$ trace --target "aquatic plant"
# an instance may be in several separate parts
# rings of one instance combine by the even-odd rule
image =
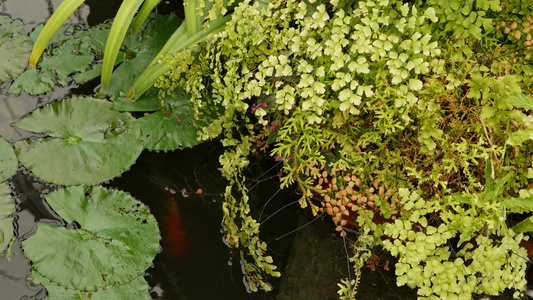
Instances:
[[[528,237],[518,233],[527,229],[508,228],[505,203],[520,202],[522,212],[531,210],[527,200],[516,200],[515,193],[529,189],[531,181],[525,172],[532,167],[527,148],[532,137],[524,127],[529,117],[523,109],[529,104],[513,105],[514,98],[528,104],[532,100],[520,92],[530,93],[529,86],[521,83],[521,72],[529,67],[526,57],[517,68],[508,63],[505,45],[495,38],[492,24],[501,8],[498,1],[482,1],[461,6],[456,3],[407,3],[386,0],[382,1],[310,1],[273,1],[265,12],[245,4],[236,7],[227,29],[206,42],[202,49],[186,50],[168,57],[162,62],[172,69],[155,85],[169,92],[180,86],[190,93],[196,118],[201,121],[207,114],[197,108],[214,108],[210,116],[217,114],[208,126],[198,126],[201,139],[220,137],[227,150],[220,160],[231,187],[243,193],[239,202],[228,189],[224,223],[228,239],[236,244],[258,233],[248,215],[246,188],[239,184],[247,155],[262,148],[283,163],[282,187],[296,183],[302,192],[301,207],[330,214],[340,234],[346,236],[346,229],[359,230],[362,238],[369,235],[372,241],[366,248],[381,245],[401,258],[397,264],[398,284],[419,287],[420,297],[453,295],[468,298],[474,293],[498,294],[508,287],[521,291],[525,289],[524,273],[526,264],[520,242]],[[474,278],[454,267],[450,279],[460,286],[464,275],[471,287],[463,290],[442,289],[430,282],[443,282],[445,274],[438,268],[431,271],[434,255],[444,264],[476,261],[473,267]],[[505,246],[505,255],[493,257],[494,267],[478,268],[476,260]],[[342,284],[341,294],[348,298],[357,280],[349,279]],[[477,194],[481,191],[494,195],[484,200],[453,202]],[[502,279],[500,285],[487,288],[486,284],[494,275]],[[364,248],[357,248],[353,262],[365,252]],[[465,256],[462,260],[448,254],[456,251]],[[406,269],[404,259],[415,259]],[[499,182],[497,190],[491,189],[491,182]],[[419,215],[411,220],[414,209]],[[424,247],[434,254],[425,254]]]
[[[362,268],[372,256],[373,247],[381,246],[399,259],[396,264],[397,284],[416,288],[420,298],[468,298],[477,293],[497,295],[507,288],[514,289],[516,298],[525,290],[526,251],[523,245],[533,227],[531,212],[533,168],[530,151],[533,130],[530,51],[531,5],[518,1],[500,2],[496,0],[464,1],[334,0],[328,1],[273,0],[269,3],[246,1],[209,3],[214,6],[195,12],[188,6],[185,21],[177,31],[182,43],[171,49],[159,42],[175,38],[164,33],[150,51],[168,55],[149,59],[112,93],[112,83],[102,83],[113,105],[103,100],[90,100],[82,104],[111,110],[153,112],[141,118],[118,122],[118,118],[129,114],[116,112],[116,128],[130,124],[140,125],[142,134],[135,130],[134,148],[169,150],[192,146],[206,140],[219,139],[226,151],[220,158],[222,175],[227,179],[222,225],[226,243],[239,251],[249,290],[271,290],[267,277],[280,275],[260,236],[260,223],[252,217],[243,171],[252,153],[264,151],[283,164],[280,187],[296,186],[302,194],[300,205],[316,215],[329,215],[340,235],[353,246],[353,253],[346,253],[355,273],[339,284],[341,299],[354,299]],[[65,184],[82,183],[55,178],[24,157],[24,145],[35,141],[20,141],[16,149],[20,160],[43,178]],[[56,73],[60,83],[73,72],[86,79],[96,74],[89,60],[74,69]],[[48,110],[53,111],[70,102],[64,99],[64,104],[49,104],[18,123],[22,126]],[[77,33],[59,43],[80,45],[81,57],[88,42]],[[200,30],[204,18],[219,26],[207,40]],[[167,34],[175,23],[154,17],[145,27],[148,32],[156,32],[152,24],[169,24]],[[87,176],[90,185],[119,174],[115,170],[107,174]],[[141,2],[125,1],[128,11],[117,24],[131,21],[131,11]],[[103,49],[111,55],[102,68],[109,72],[117,50]],[[79,144],[87,135],[77,134],[64,140]],[[123,51],[125,61],[145,48]],[[184,47],[191,44],[196,33],[203,39],[196,47]],[[118,139],[122,133],[109,129],[106,134]],[[116,32],[117,46],[121,41],[125,33]],[[29,129],[39,131],[42,120]],[[140,32],[137,42],[147,43]],[[143,20],[146,10],[141,10],[139,20]],[[516,222],[517,214],[528,214]],[[131,159],[119,168],[128,168]],[[139,99],[133,103],[124,96]],[[355,242],[350,232],[358,233]],[[134,80],[137,88],[129,89]],[[228,6],[234,9],[226,16]],[[150,65],[148,73],[140,74]]]

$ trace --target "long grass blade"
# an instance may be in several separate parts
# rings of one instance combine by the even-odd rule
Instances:
[[[176,40],[171,38],[156,57],[156,60],[163,56],[171,53],[175,53],[187,47],[191,47],[198,43],[206,40],[211,35],[222,31],[225,27],[226,22],[231,19],[231,15],[229,15],[213,22],[211,24],[205,31],[201,31],[189,38],[185,39],[181,38],[181,36],[176,35]],[[171,69],[161,64],[153,64],[142,73],[136,80],[128,92],[127,98],[135,100],[147,91],[156,81],[159,76],[160,76]]]
[[[200,29],[201,23],[201,16],[198,15],[197,11],[198,1],[196,0],[187,0],[184,4],[185,23],[187,24],[187,32],[188,36],[192,36],[197,33]]]
[[[52,15],[45,25],[38,38],[33,48],[29,61],[29,69],[33,68],[37,63],[44,50],[52,38],[57,32],[59,29],[73,13],[85,0],[64,0],[57,9]]]
[[[152,10],[162,1],[160,0],[145,0],[139,12],[135,17],[134,21],[131,25],[131,34],[133,34],[137,32],[145,21],[149,15]]]
[[[139,8],[143,1],[144,0],[125,0],[121,5],[114,20],[105,46],[103,63],[101,81],[102,87],[101,89],[104,94],[109,87],[112,73],[119,50],[125,35],[130,25],[134,15]]]

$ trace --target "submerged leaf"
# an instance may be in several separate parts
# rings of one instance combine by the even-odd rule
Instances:
[[[18,166],[18,162],[14,151],[11,145],[4,139],[0,138],[0,183],[10,178],[16,171]],[[1,210],[0,213],[1,215]]]
[[[26,67],[26,64],[30,54],[31,48],[30,39],[26,36],[21,34],[22,32],[22,22],[19,20],[12,20],[9,16],[0,15],[0,83],[7,81],[7,80],[15,78],[23,72]]]
[[[101,299],[120,299],[132,299],[121,294],[118,298],[110,296],[116,293],[115,288],[125,290],[132,295],[142,292],[146,286],[136,282],[132,288],[126,284],[138,279],[149,266],[157,253],[160,236],[156,220],[144,205],[130,196],[118,190],[108,190],[102,187],[74,186],[57,190],[45,196],[47,203],[69,224],[76,224],[77,228],[59,227],[39,222],[37,233],[23,243],[24,254],[33,262],[33,272],[30,278],[36,283],[52,284],[49,292],[68,293],[72,296],[82,294],[92,299],[91,294],[98,292]],[[138,296],[134,299],[144,299]]]
[[[22,120],[15,123],[17,127],[27,130],[48,135],[48,137],[32,140],[24,140],[15,143],[16,154],[21,162],[37,176],[47,181],[63,185],[88,184],[96,184],[110,179],[122,173],[132,165],[142,151],[142,142],[139,142],[140,134],[140,128],[136,120],[129,113],[121,113],[111,110],[112,104],[104,100],[77,97],[49,104],[27,116]]]
[[[11,191],[9,187],[6,183],[0,183],[0,255],[9,244],[13,236],[14,231],[13,222],[13,218],[9,216],[15,211],[15,204],[11,196]]]

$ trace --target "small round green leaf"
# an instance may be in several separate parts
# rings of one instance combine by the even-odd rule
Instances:
[[[130,196],[118,190],[108,190],[102,187],[74,186],[57,190],[45,196],[48,203],[67,223],[77,226],[59,227],[39,222],[36,234],[23,242],[24,253],[33,263],[34,270],[30,278],[36,283],[51,283],[78,294],[89,294],[126,284],[138,277],[148,268],[157,253],[160,237],[157,222],[144,205]],[[127,297],[121,299],[132,299]]]
[[[15,204],[11,196],[11,191],[9,187],[6,183],[0,183],[0,255],[7,246],[8,246],[13,236],[14,229],[13,224],[13,218],[9,216],[15,211]]]
[[[110,179],[122,173],[132,165],[140,154],[144,146],[140,138],[140,128],[135,118],[127,113],[121,113],[111,110],[112,104],[104,100],[78,97],[55,102],[35,111],[14,125],[26,130],[49,135],[45,138],[15,142],[16,154],[21,162],[37,176],[47,181],[63,185],[90,184],[96,184]]]
[[[11,177],[16,171],[18,166],[18,162],[14,151],[11,145],[4,139],[0,138],[0,182],[3,182]]]

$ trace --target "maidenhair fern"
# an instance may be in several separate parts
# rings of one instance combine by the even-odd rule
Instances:
[[[339,232],[345,237],[348,226],[361,232],[354,256],[355,276],[342,282],[339,293],[342,299],[353,299],[363,261],[370,248],[380,244],[399,259],[397,265],[398,285],[416,286],[421,297],[448,297],[468,298],[474,293],[498,294],[506,288],[524,290],[525,252],[520,245],[529,222],[514,231],[505,224],[505,199],[516,201],[516,194],[529,195],[532,175],[529,154],[530,136],[519,137],[532,123],[527,108],[506,99],[508,95],[530,90],[523,73],[531,68],[525,55],[518,66],[510,64],[506,49],[493,25],[506,9],[496,0],[472,1],[421,1],[410,4],[398,0],[354,1],[274,1],[267,5],[245,1],[236,6],[226,29],[196,48],[184,50],[160,61],[172,70],[159,79],[157,86],[168,92],[181,85],[190,94],[201,140],[219,138],[227,151],[220,157],[223,175],[228,179],[223,223],[226,241],[240,249],[250,289],[270,289],[264,274],[278,276],[271,258],[265,254],[266,245],[259,240],[259,223],[250,216],[246,187],[242,183],[242,170],[248,164],[247,156],[259,149],[268,150],[283,166],[280,182],[283,187],[296,183],[302,192],[300,205],[331,216]],[[498,198],[485,197],[496,181],[501,183]],[[489,286],[488,282],[497,278],[498,285]],[[482,256],[492,257],[489,266]],[[515,210],[530,210],[521,204]],[[530,25],[524,21],[522,32]],[[516,180],[507,174],[518,174]]]

